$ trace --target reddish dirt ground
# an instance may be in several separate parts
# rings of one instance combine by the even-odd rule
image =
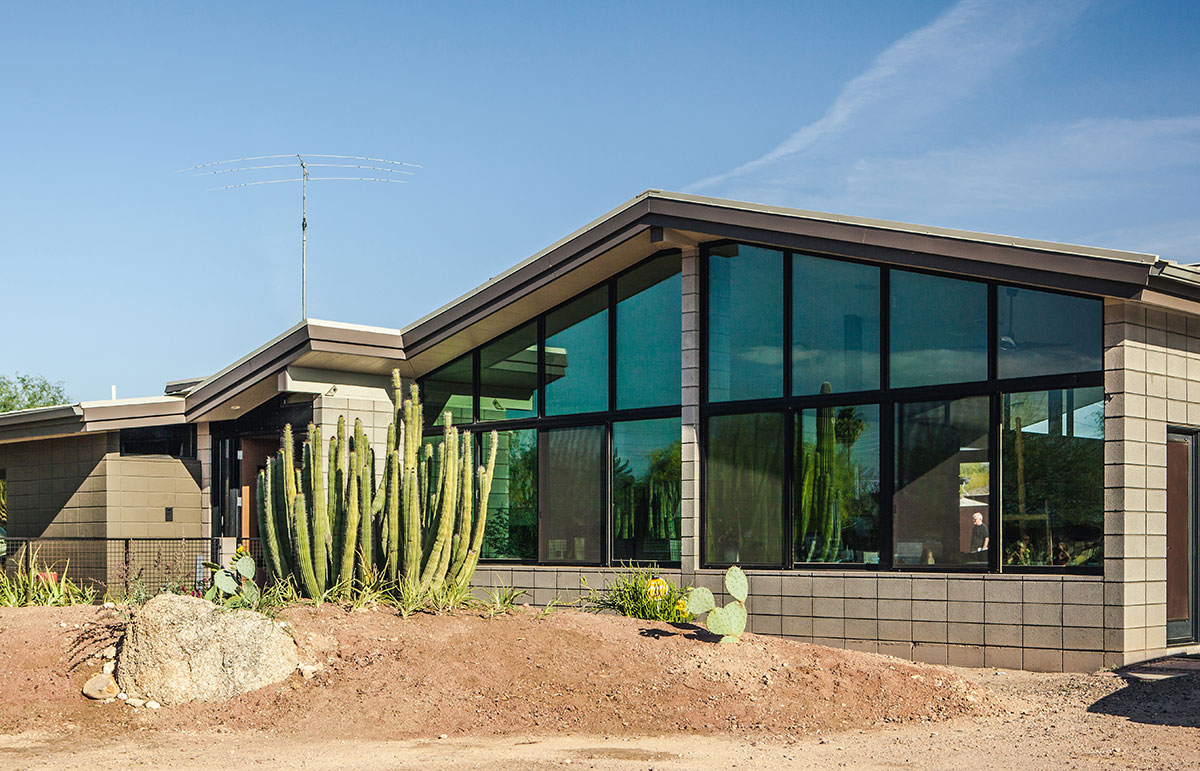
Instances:
[[[301,646],[301,661],[323,665],[311,681],[298,676],[221,705],[192,704],[153,711],[85,701],[78,689],[100,663],[91,657],[119,632],[120,613],[94,608],[0,610],[0,763],[13,767],[140,765],[202,767],[231,762],[316,768],[395,767],[456,768],[550,767],[575,763],[601,768],[853,767],[1014,768],[1045,767],[1179,768],[1200,765],[1200,680],[1194,674],[1132,686],[1113,673],[1084,676],[947,669],[752,635],[735,645],[716,645],[697,629],[561,610],[539,620],[530,611],[488,620],[472,614],[400,618],[385,610],[351,612],[330,607],[293,609],[284,614]]]

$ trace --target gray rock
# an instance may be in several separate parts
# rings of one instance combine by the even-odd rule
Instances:
[[[146,603],[130,623],[120,654],[118,671],[121,685],[127,691],[166,705],[195,701],[218,702],[281,681],[297,668],[298,658],[295,641],[266,616],[248,611],[225,611],[200,598],[163,594]]]
[[[128,698],[125,702],[127,705],[136,708],[144,706],[146,703],[145,701],[139,698]]]
[[[110,674],[98,673],[89,678],[83,687],[83,694],[91,699],[98,700],[102,700],[114,697],[118,694],[119,690],[114,679]]]
[[[150,700],[145,703],[145,707],[148,709],[155,710],[159,709],[161,706],[159,703],[153,700]]]

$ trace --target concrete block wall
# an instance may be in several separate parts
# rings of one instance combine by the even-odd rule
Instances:
[[[1166,646],[1166,439],[1168,426],[1200,427],[1200,318],[1127,301],[1106,300],[1104,326],[1106,413],[1105,438],[1105,654],[1106,664],[1119,665],[1159,656],[1177,649]]]
[[[203,537],[211,531],[204,530],[201,503],[202,466],[199,460],[187,460],[162,456],[124,456],[112,453],[106,460],[107,474],[108,538],[158,538]],[[165,511],[167,507],[172,507],[172,522],[166,522]]]
[[[373,398],[348,398],[336,396],[318,396],[314,402],[314,423],[321,427],[322,435],[327,451],[329,437],[336,435],[339,416],[345,416],[347,424],[347,436],[352,436],[355,419],[362,419],[364,430],[377,454],[376,473],[377,481],[382,480],[384,472],[383,449],[386,445],[388,425],[394,420],[394,408],[391,400],[383,396],[382,390],[379,395]]]
[[[118,448],[118,434],[110,432],[28,442],[12,445],[0,445],[0,468],[4,468],[8,484],[7,502],[9,522],[8,535],[14,537],[105,537],[107,525],[107,461]]]
[[[854,571],[778,571],[750,570],[749,628],[753,633],[780,635],[804,642],[882,654],[931,663],[963,666],[1017,668],[1044,671],[1094,671],[1104,666],[1104,582],[1100,576],[964,575]],[[594,588],[606,587],[614,569],[487,565],[480,565],[473,583],[478,587],[513,586],[527,591],[524,601],[541,606],[555,598],[568,603],[580,597],[582,577]],[[659,574],[683,585],[706,586],[724,603],[723,570],[702,570],[691,573],[666,569]]]

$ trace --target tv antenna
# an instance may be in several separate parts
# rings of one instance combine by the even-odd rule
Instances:
[[[396,177],[414,175],[410,169],[422,167],[416,164],[380,158],[344,155],[316,154],[282,154],[239,158],[212,162],[178,170],[178,172],[193,172],[193,176],[210,176],[230,174],[252,175],[260,171],[280,169],[297,169],[299,176],[280,179],[255,179],[209,188],[209,191],[215,191],[274,184],[299,182],[301,186],[302,210],[301,226],[302,256],[302,320],[307,320],[307,183],[319,181],[342,181],[388,183],[404,183],[409,180]],[[351,169],[355,172],[319,172],[315,175],[310,175],[310,169]],[[377,176],[330,176],[326,174],[361,173],[374,172]],[[241,166],[237,164],[254,163],[262,161],[278,161],[282,162]]]

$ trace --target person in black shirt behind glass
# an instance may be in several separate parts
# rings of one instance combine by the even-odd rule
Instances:
[[[973,514],[973,525],[971,531],[971,535],[970,552],[975,553],[986,552],[990,541],[990,532],[988,527],[984,522],[983,515],[980,511]]]

